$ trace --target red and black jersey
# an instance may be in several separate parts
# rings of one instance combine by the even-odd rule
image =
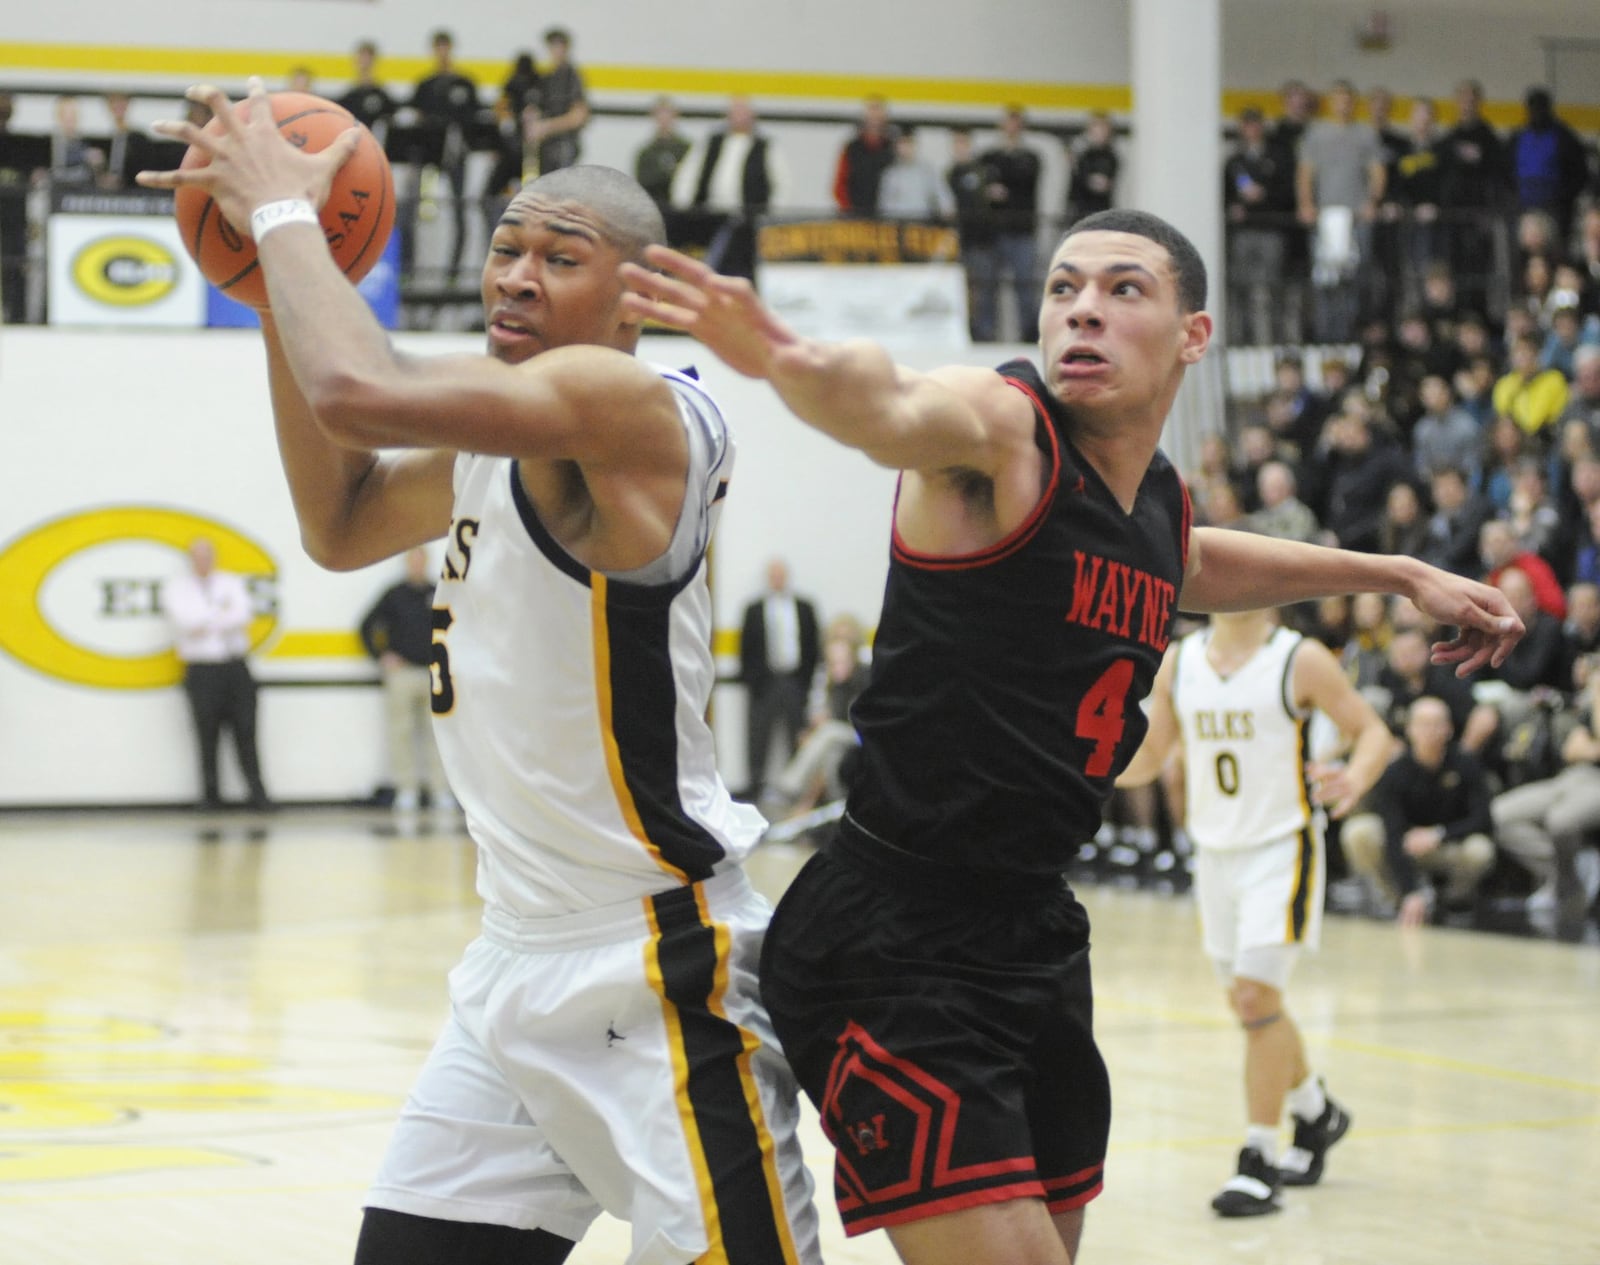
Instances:
[[[1129,515],[1069,439],[1071,423],[1030,362],[1016,359],[998,371],[1032,400],[1047,474],[1042,498],[1028,519],[1006,538],[978,553],[956,557],[921,555],[895,535],[870,684],[851,711],[862,741],[862,763],[847,808],[854,823],[904,851],[969,870],[1060,875],[1079,844],[1096,833],[1115,778],[1133,756],[1147,728],[1142,706],[1168,643],[1187,557],[1191,505],[1181,478],[1163,454],[1156,453]]]

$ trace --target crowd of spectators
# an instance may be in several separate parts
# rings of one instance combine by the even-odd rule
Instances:
[[[1437,632],[1407,603],[1370,597],[1321,605],[1303,624],[1340,654],[1353,680],[1385,714],[1416,770],[1386,781],[1350,837],[1349,864],[1378,900],[1412,920],[1473,904],[1488,873],[1525,881],[1528,914],[1564,934],[1582,933],[1600,885],[1600,715],[1596,711],[1600,657],[1600,279],[1600,206],[1578,208],[1575,249],[1546,260],[1571,293],[1555,306],[1524,293],[1498,323],[1460,298],[1446,269],[1430,271],[1425,310],[1406,312],[1395,329],[1376,317],[1364,324],[1355,356],[1326,359],[1315,388],[1297,351],[1278,354],[1275,387],[1243,420],[1236,436],[1213,435],[1202,445],[1190,480],[1200,521],[1366,551],[1410,555],[1501,588],[1530,630],[1509,659],[1466,684],[1427,669],[1426,646]],[[1405,818],[1457,798],[1417,795],[1418,778],[1442,776],[1467,766],[1483,796],[1450,820]],[[1413,724],[1411,706],[1426,694],[1444,705]],[[1485,839],[1499,850],[1485,861]],[[1440,877],[1437,900],[1427,875]]]
[[[1238,114],[1222,177],[1227,243],[1224,277],[1230,346],[1344,344],[1378,338],[1379,323],[1404,338],[1409,318],[1473,314],[1499,335],[1512,304],[1534,316],[1556,349],[1540,355],[1571,376],[1570,358],[1594,309],[1600,233],[1584,215],[1598,195],[1594,153],[1560,117],[1548,90],[1529,89],[1520,123],[1503,134],[1484,117],[1482,88],[1465,79],[1444,111],[1426,96],[1409,99],[1404,127],[1394,123],[1392,94],[1336,80],[1321,95],[1291,79],[1270,120],[1254,105]],[[677,103],[661,96],[633,153],[634,172],[662,204],[677,244],[706,251],[723,270],[753,273],[752,226],[775,207],[831,204],[838,215],[948,223],[959,230],[974,340],[1032,339],[1042,230],[1116,205],[1121,164],[1116,124],[1101,111],[1072,124],[1036,124],[1015,104],[994,107],[992,140],[977,146],[967,124],[936,125],[897,115],[883,95],[867,96],[826,180],[809,198],[786,167],[781,145],[760,126],[754,101],[736,93],[720,126],[698,145],[682,134]],[[553,26],[542,34],[543,56],[519,50],[498,85],[479,83],[455,58],[455,40],[444,27],[429,36],[433,65],[407,92],[382,73],[375,43],[358,43],[337,99],[380,136],[402,172],[402,274],[415,282],[417,226],[442,218],[449,231],[440,281],[456,285],[468,211],[479,204],[489,222],[527,177],[579,161],[593,111],[570,31]],[[7,319],[16,319],[22,225],[15,190],[34,182],[125,191],[139,167],[175,165],[182,148],[128,124],[128,94],[112,93],[104,100],[111,128],[82,135],[76,98],[62,96],[49,134],[13,134],[10,99],[0,93],[0,253],[7,269]],[[1043,147],[1053,140],[1067,175],[1059,205],[1040,205]],[[1516,404],[1518,417],[1549,406],[1551,386],[1531,383]],[[934,129],[946,134],[949,160],[934,161],[923,138]],[[485,177],[469,180],[468,155],[491,154]],[[298,86],[317,90],[302,68]],[[1000,312],[1008,291],[1016,311]]]
[[[1572,277],[1557,277],[1558,266],[1579,250],[1578,225],[1584,206],[1600,194],[1593,150],[1558,116],[1549,90],[1536,86],[1525,94],[1523,119],[1504,135],[1483,116],[1483,90],[1475,80],[1463,80],[1455,90],[1451,126],[1441,127],[1436,102],[1414,97],[1404,129],[1392,123],[1393,97],[1382,87],[1368,92],[1364,119],[1355,85],[1342,79],[1330,85],[1322,116],[1310,88],[1296,79],[1282,87],[1280,116],[1270,124],[1255,106],[1241,111],[1222,183],[1228,231],[1229,341],[1236,346],[1350,342],[1370,319],[1393,323],[1432,306],[1428,279],[1442,273],[1453,280],[1453,301],[1485,318],[1500,318],[1509,299],[1551,312],[1570,298]]]

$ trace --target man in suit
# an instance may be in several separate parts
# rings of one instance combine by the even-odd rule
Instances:
[[[742,623],[740,679],[748,693],[748,771],[747,796],[754,802],[762,792],[773,732],[781,727],[784,733],[783,759],[788,760],[805,725],[807,696],[820,658],[819,626],[813,603],[792,593],[787,563],[775,558],[768,564],[766,594],[747,605]]]
[[[756,263],[756,230],[759,219],[773,206],[781,204],[789,182],[786,166],[777,147],[759,130],[755,108],[747,96],[731,97],[724,126],[693,145],[674,173],[672,203],[684,213],[678,228],[688,243],[705,243],[707,265],[724,274],[754,278]]]

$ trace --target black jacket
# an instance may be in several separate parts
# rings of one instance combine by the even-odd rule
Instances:
[[[770,682],[775,675],[768,658],[764,611],[765,597],[751,603],[745,610],[741,635],[740,682],[751,688],[759,688]],[[805,599],[796,597],[800,651],[800,661],[796,674],[807,683],[812,680],[820,661],[820,637],[818,620],[813,605]]]

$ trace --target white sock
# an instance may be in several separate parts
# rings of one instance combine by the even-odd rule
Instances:
[[[1313,1121],[1319,1118],[1326,1107],[1326,1097],[1323,1085],[1319,1077],[1312,1073],[1299,1085],[1291,1089],[1287,1097],[1287,1103],[1292,1114],[1300,1118]]]
[[[1278,1131],[1274,1127],[1251,1124],[1247,1128],[1245,1145],[1258,1151],[1269,1165],[1277,1165]]]

